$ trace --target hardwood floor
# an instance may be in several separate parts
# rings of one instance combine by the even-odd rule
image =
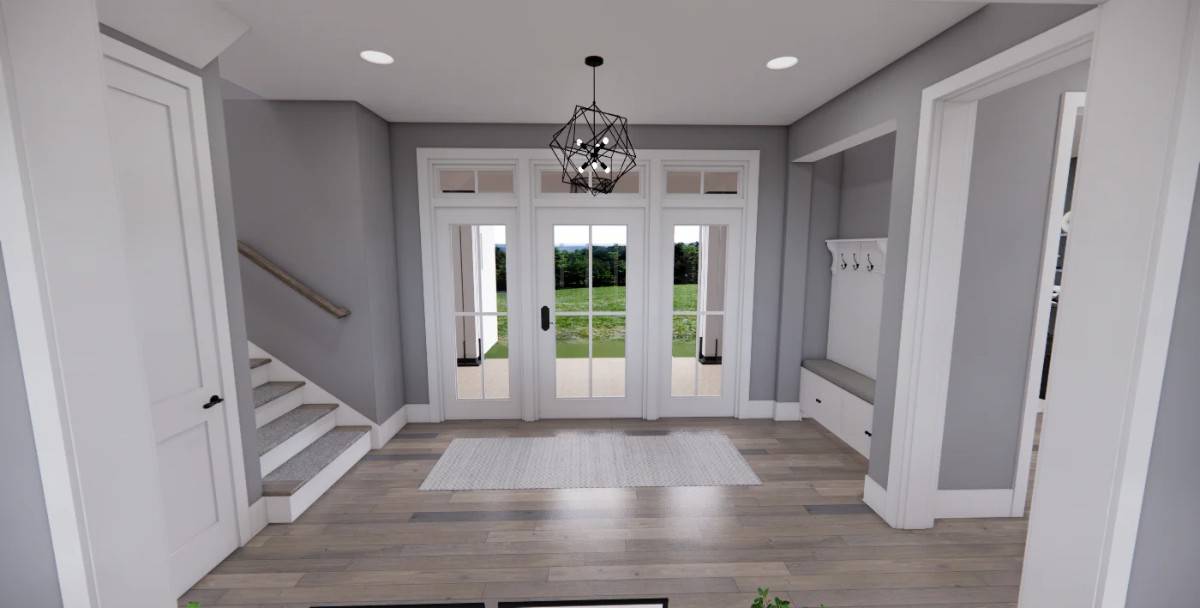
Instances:
[[[419,601],[534,599],[669,597],[671,608],[749,606],[756,588],[765,587],[799,607],[830,606],[995,608],[1015,605],[1026,530],[1025,519],[949,520],[925,531],[893,531],[860,501],[866,461],[812,421],[791,422],[677,419],[654,421],[457,422],[407,426],[384,449],[373,451],[293,525],[272,525],[221,564],[180,601],[200,601],[202,608],[261,606],[296,608],[316,605],[410,603]],[[760,486],[445,492],[419,492],[417,488],[448,443],[456,437],[535,436],[570,431],[692,429],[715,429],[729,435],[764,483]]]

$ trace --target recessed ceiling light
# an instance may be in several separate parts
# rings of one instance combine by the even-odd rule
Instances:
[[[367,62],[380,65],[388,65],[394,63],[394,58],[390,55],[381,51],[371,50],[365,50],[360,53],[360,57]]]
[[[782,56],[771,59],[766,63],[766,67],[773,70],[781,70],[790,68],[796,65],[799,61],[797,57],[793,56]]]

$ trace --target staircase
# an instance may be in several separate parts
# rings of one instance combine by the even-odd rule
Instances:
[[[292,523],[370,450],[372,426],[365,418],[253,344],[250,344],[250,362],[260,465],[263,478],[263,496],[268,523]]]

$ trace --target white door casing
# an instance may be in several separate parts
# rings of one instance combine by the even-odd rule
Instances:
[[[233,444],[241,440],[237,432],[236,396],[230,385],[232,373],[220,254],[216,241],[215,209],[199,78],[110,39],[105,41],[105,76],[108,84],[107,108],[118,192],[123,211],[134,315],[148,384],[170,558],[171,587],[178,595],[186,591],[239,545],[238,511],[235,500],[237,480]]]

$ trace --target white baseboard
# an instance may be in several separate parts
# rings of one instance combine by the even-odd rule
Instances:
[[[241,539],[241,546],[245,546],[248,542],[263,530],[268,524],[266,501],[261,497],[248,507],[249,522],[250,526],[248,530],[244,530]]]
[[[775,402],[774,413],[774,420],[779,421],[798,421],[802,419],[801,407],[799,402]]]
[[[406,404],[403,409],[406,414],[407,423],[428,423],[433,422],[432,412],[432,408],[430,404],[426,403],[424,404]]]
[[[403,406],[381,424],[372,426],[371,435],[371,441],[372,449],[379,449],[383,447],[407,424],[407,407]]]
[[[1013,489],[958,490],[939,490],[935,494],[934,507],[934,518],[985,518],[1012,517]]]
[[[887,495],[886,490],[870,477],[866,476],[864,480],[863,501],[882,518],[887,519],[886,515]]]
[[[743,403],[741,410],[738,416],[739,419],[773,419],[775,412],[775,402],[772,400],[750,400]]]

